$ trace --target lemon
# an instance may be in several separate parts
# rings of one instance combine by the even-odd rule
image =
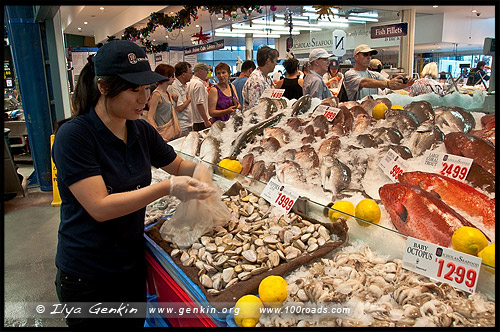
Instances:
[[[481,258],[483,263],[490,266],[495,267],[495,245],[494,243],[490,245],[489,245],[480,251],[478,252],[477,256]],[[486,267],[485,267],[487,270],[494,273],[495,271],[496,270]]]
[[[355,212],[355,216],[359,218],[376,224],[380,221],[381,213],[380,208],[376,202],[371,199],[363,199],[356,205]],[[370,225],[370,224],[357,220],[358,224],[366,227]]]
[[[240,327],[254,327],[259,321],[261,314],[261,309],[264,307],[262,302],[257,296],[253,295],[243,295],[236,303],[234,309],[234,320],[236,324]]]
[[[395,104],[391,106],[391,109],[395,109],[404,110],[404,108],[402,106]]]
[[[266,306],[276,308],[280,307],[282,303],[286,300],[288,294],[287,291],[287,282],[280,276],[272,275],[265,278],[260,282],[258,292],[259,292],[259,296],[262,301]]]
[[[453,249],[467,254],[473,255],[477,255],[479,251],[488,246],[488,241],[485,235],[478,229],[474,227],[464,226],[457,229],[453,234],[451,240],[452,245]]]
[[[385,119],[385,113],[388,108],[384,103],[379,103],[373,108],[372,113],[372,117],[378,120],[381,119]]]
[[[355,208],[353,204],[351,202],[347,201],[337,201],[331,208],[335,210],[341,211],[346,213],[350,215],[348,215],[338,212],[331,210],[328,211],[328,215],[331,221],[335,221],[336,219],[341,217],[346,218],[346,219],[355,214]]]
[[[242,169],[242,165],[241,164],[238,160],[226,158],[226,159],[221,160],[218,165],[222,168],[228,169],[229,171],[222,169],[221,171],[223,176],[224,176],[229,179],[233,179],[238,175],[234,173],[240,173]],[[234,172],[229,172],[232,171]]]

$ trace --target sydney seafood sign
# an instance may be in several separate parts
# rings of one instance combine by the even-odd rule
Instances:
[[[224,40],[218,40],[220,41],[216,41],[205,44],[195,46],[186,48],[184,50],[184,55],[188,55],[206,52],[211,51],[213,51],[224,48]]]
[[[401,36],[405,36],[407,35],[408,27],[408,23],[404,22],[405,23],[401,23],[381,26],[377,26],[371,27],[371,37],[372,39],[392,37]]]

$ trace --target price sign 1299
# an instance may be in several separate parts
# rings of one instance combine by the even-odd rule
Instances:
[[[444,274],[443,278],[448,280],[452,282],[456,282],[458,284],[462,284],[465,279],[465,284],[467,287],[474,288],[475,284],[476,284],[477,274],[476,270],[472,269],[473,268],[467,270],[464,266],[460,265],[456,266],[454,262],[450,261],[445,265],[448,269],[446,273]],[[437,277],[441,277],[445,261],[444,259],[438,259],[438,266]]]

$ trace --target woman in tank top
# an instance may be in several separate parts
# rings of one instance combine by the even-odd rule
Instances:
[[[284,60],[283,65],[286,71],[285,74],[285,78],[277,82],[275,89],[285,89],[283,96],[290,100],[293,99],[299,99],[303,94],[302,86],[304,80],[299,78],[299,61],[295,58]]]
[[[157,82],[157,88],[152,93],[148,104],[149,108],[148,117],[148,122],[154,127],[155,127],[165,140],[169,141],[180,136],[179,128],[180,128],[174,109],[172,97],[166,89],[174,82],[174,67],[166,64],[159,64],[154,71],[168,78],[167,80]],[[172,120],[172,117],[175,117],[169,126],[164,126]]]
[[[208,99],[208,104],[209,114],[211,117],[210,121],[213,123],[218,120],[223,121],[227,121],[233,112],[241,107],[233,84],[228,81],[231,73],[229,65],[222,62],[215,67],[215,74],[219,82],[210,89]]]

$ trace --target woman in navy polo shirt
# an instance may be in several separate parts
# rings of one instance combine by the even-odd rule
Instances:
[[[57,132],[52,152],[57,171],[58,187],[62,201],[61,208],[61,221],[58,234],[56,289],[60,303],[72,303],[78,306],[92,306],[102,302],[104,307],[115,307],[122,303],[130,310],[134,307],[141,313],[135,318],[124,318],[101,315],[88,315],[88,309],[82,308],[81,313],[87,313],[85,317],[70,316],[65,320],[70,327],[141,327],[144,323],[144,310],[146,302],[146,268],[143,237],[145,210],[148,204],[165,195],[173,195],[183,201],[191,199],[204,199],[214,193],[213,189],[191,177],[196,167],[195,163],[181,159],[150,124],[139,118],[149,98],[149,84],[166,79],[151,70],[145,52],[137,45],[129,41],[115,40],[102,46],[81,72],[73,99],[74,115],[71,120],[62,124]],[[173,175],[169,181],[164,181],[151,185],[151,166],[160,168]]]

